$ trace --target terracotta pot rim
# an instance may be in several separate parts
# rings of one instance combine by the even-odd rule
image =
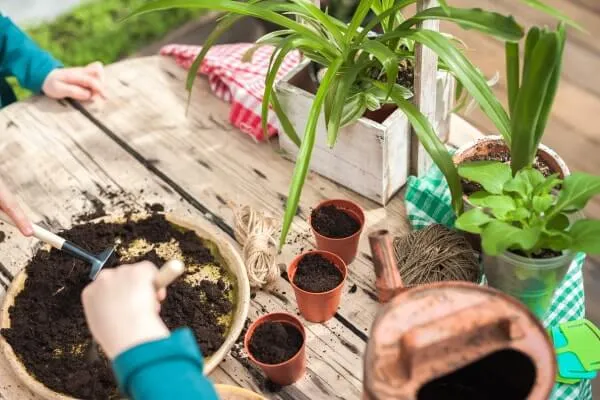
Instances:
[[[274,367],[280,367],[290,363],[296,359],[301,355],[302,351],[306,344],[306,334],[304,326],[300,320],[295,316],[289,313],[283,312],[272,312],[274,313],[269,313],[260,317],[249,326],[248,331],[244,339],[244,348],[250,360],[261,367],[273,368]],[[294,326],[294,327],[299,330],[303,338],[302,344],[299,350],[290,358],[278,364],[270,364],[261,362],[254,357],[249,348],[250,339],[254,334],[257,327],[266,322],[279,322]],[[289,321],[284,320],[272,319],[267,320],[267,318],[275,318],[280,316],[285,316],[295,320],[298,324],[298,326],[295,325]],[[251,332],[252,336],[247,335]],[[302,329],[298,329],[299,325]]]
[[[294,258],[290,264],[288,268],[288,275],[289,281],[293,288],[304,294],[315,295],[323,295],[330,294],[338,290],[343,286],[346,281],[348,273],[348,268],[346,264],[341,257],[334,253],[322,250],[311,250],[302,253]],[[310,292],[302,289],[296,285],[293,281],[293,276],[290,276],[290,270],[293,265],[297,265],[302,258],[310,254],[326,254],[331,256],[337,259],[343,266],[343,271],[337,263],[333,263],[343,275],[342,281],[334,288],[325,292]]]
[[[475,139],[465,144],[456,150],[453,156],[453,160],[456,166],[457,165],[456,161],[457,157],[461,155],[473,147],[485,142],[502,142],[506,145],[504,138],[500,135],[488,135],[483,137]],[[537,150],[543,152],[556,161],[559,166],[561,170],[560,172],[567,176],[570,174],[570,170],[567,164],[564,160],[558,153],[548,146],[542,143],[541,142]]]
[[[312,211],[309,216],[308,221],[311,228],[314,234],[331,241],[342,241],[354,238],[361,235],[364,228],[365,222],[365,217],[363,209],[356,203],[350,200],[338,198],[322,200],[313,210],[317,210],[322,207],[331,203],[340,202],[345,202],[350,204],[357,208],[361,212],[358,214],[353,210],[342,209],[344,212],[351,213],[353,216],[358,217],[358,221],[360,225],[359,230],[352,235],[341,238],[335,238],[323,235],[316,230],[312,223]]]
[[[458,166],[457,158],[470,149],[482,143],[489,142],[502,142],[506,145],[504,138],[500,135],[487,135],[473,140],[465,144],[456,150],[452,158],[455,165]],[[558,153],[543,143],[540,143],[538,150],[544,153],[555,161],[558,165],[560,169],[558,172],[566,176],[570,175],[570,170],[567,164]],[[470,206],[474,207],[468,200],[468,196],[463,193],[463,201]]]

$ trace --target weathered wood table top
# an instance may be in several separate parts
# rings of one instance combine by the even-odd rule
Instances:
[[[111,202],[105,189],[120,190],[130,194],[131,201],[139,204],[160,202],[168,209],[184,215],[205,216],[233,239],[231,202],[250,205],[278,217],[282,216],[294,165],[277,153],[277,142],[257,144],[250,138],[232,128],[228,121],[228,105],[211,95],[206,80],[198,79],[189,111],[186,116],[187,93],[184,88],[186,72],[169,59],[151,57],[130,60],[109,66],[107,70],[108,100],[79,106],[39,97],[10,106],[0,112],[0,176],[28,207],[27,211],[35,220],[44,222],[54,229],[67,228],[74,224],[74,217],[94,207],[94,202],[101,201],[111,212]],[[335,318],[324,324],[306,323],[308,367],[306,376],[294,385],[271,394],[243,357],[229,355],[210,377],[216,382],[246,387],[272,398],[293,399],[360,399],[362,387],[362,356],[378,304],[375,299],[374,277],[366,233],[374,229],[385,228],[398,235],[409,230],[400,195],[384,208],[312,173],[307,182],[289,240],[278,259],[284,265],[303,250],[315,247],[306,221],[312,207],[323,199],[340,197],[354,200],[365,209],[367,227],[361,241],[358,258],[351,264],[341,305]],[[23,238],[3,225],[2,231],[11,232],[0,247],[0,297],[31,254],[35,240]],[[251,320],[267,312],[284,311],[294,314],[298,311],[292,287],[281,277],[272,289],[258,292],[252,300],[249,315]],[[0,399],[33,399],[37,398],[19,383],[4,360],[0,357]]]

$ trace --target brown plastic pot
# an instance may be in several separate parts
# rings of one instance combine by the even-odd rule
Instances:
[[[333,253],[342,258],[346,265],[351,264],[357,254],[359,242],[365,223],[365,216],[362,208],[355,203],[347,200],[339,199],[330,199],[322,202],[314,209],[317,210],[325,206],[332,205],[341,210],[347,213],[357,220],[360,224],[360,228],[358,232],[346,238],[331,238],[323,235],[316,231],[312,224],[312,212],[309,222],[317,243],[317,249]]]
[[[311,322],[321,323],[330,319],[334,316],[341,301],[342,291],[347,275],[347,267],[343,260],[335,254],[320,250],[316,250],[303,253],[295,258],[290,264],[288,268],[288,275],[290,283],[294,291],[297,302],[300,312],[305,319]],[[319,254],[334,264],[342,273],[343,279],[337,287],[327,292],[316,293],[305,291],[294,284],[294,277],[301,259],[310,254]]]
[[[306,370],[306,357],[305,353],[306,341],[306,333],[304,327],[299,319],[292,315],[287,313],[270,313],[259,318],[250,325],[244,339],[244,348],[251,361],[260,367],[267,377],[273,382],[280,385],[290,385],[299,380],[304,374]],[[249,347],[250,341],[257,327],[267,322],[278,322],[291,325],[295,327],[301,332],[303,339],[303,343],[299,351],[292,357],[286,361],[278,364],[269,364],[263,363],[257,360],[250,351]]]

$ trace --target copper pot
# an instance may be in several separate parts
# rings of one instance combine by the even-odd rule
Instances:
[[[516,300],[495,290],[464,282],[443,282],[404,289],[394,260],[387,250],[392,245],[387,233],[380,231],[369,236],[380,288],[387,288],[381,294],[397,293],[380,311],[374,322],[365,357],[363,398],[370,400],[397,399],[403,400],[490,399],[524,399],[539,400],[549,398],[553,387],[556,370],[554,350],[544,328],[532,313]],[[385,286],[396,283],[396,288]]]

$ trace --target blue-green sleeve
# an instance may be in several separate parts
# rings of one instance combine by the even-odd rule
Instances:
[[[0,76],[12,76],[16,77],[22,87],[26,88],[36,93],[41,93],[43,84],[48,74],[53,70],[63,65],[48,53],[37,46],[35,42],[31,39],[21,30],[6,16],[0,15]]]
[[[172,332],[168,338],[141,344],[118,355],[113,362],[113,368],[120,390],[132,400],[162,400],[166,399],[191,400],[218,400],[214,386],[203,374],[203,359],[192,333],[187,327]]]

